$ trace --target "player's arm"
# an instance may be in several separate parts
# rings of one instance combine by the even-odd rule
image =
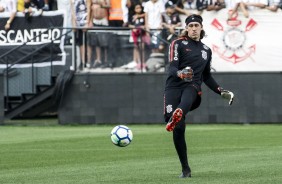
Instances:
[[[191,82],[193,77],[193,71],[190,67],[181,69],[179,67],[179,51],[181,48],[179,47],[181,47],[178,42],[179,42],[179,40],[175,40],[170,44],[169,51],[169,60],[170,64],[169,71],[169,75],[176,77],[178,77],[186,82]]]
[[[215,92],[215,93],[220,94],[219,87],[220,87],[214,79],[211,74],[211,58],[210,56],[208,63],[207,63],[203,72],[203,81],[209,88]]]
[[[206,85],[212,90],[216,93],[220,95],[224,98],[228,100],[230,106],[233,102],[234,96],[233,92],[226,90],[219,86],[212,76],[211,73],[211,57],[205,68],[203,74],[203,80]]]
[[[170,67],[169,65],[169,69],[168,71],[169,75],[176,77],[178,77],[177,71],[178,72],[179,70],[178,65],[179,67],[179,45],[177,41],[178,40],[174,40],[174,42],[173,40],[169,47],[169,54],[168,52]]]

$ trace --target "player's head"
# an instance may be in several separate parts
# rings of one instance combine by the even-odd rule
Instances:
[[[186,27],[185,26],[188,36],[189,37],[194,40],[198,41],[204,37],[205,35],[205,31],[203,30],[203,26],[202,24],[203,20],[201,16],[200,15],[192,14],[187,17],[185,21]]]

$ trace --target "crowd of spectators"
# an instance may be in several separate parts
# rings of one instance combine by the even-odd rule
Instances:
[[[150,45],[152,53],[164,52],[164,45],[162,39],[155,39],[161,37],[165,41],[170,41],[175,35],[175,27],[182,27],[179,16],[187,16],[191,14],[201,14],[205,11],[218,11],[224,8],[229,10],[225,18],[231,20],[237,12],[241,11],[244,17],[248,18],[253,9],[266,9],[270,11],[275,12],[282,8],[282,0],[0,0],[0,17],[2,12],[8,12],[10,15],[5,25],[0,25],[2,29],[9,30],[17,13],[23,13],[28,22],[33,15],[41,15],[44,11],[61,10],[66,11],[66,16],[69,27],[83,27],[88,28],[95,27],[126,27],[131,28],[134,45],[132,66],[140,68],[140,63],[144,63],[144,57],[140,52],[140,48],[143,49],[145,44]],[[80,47],[81,54],[85,53],[87,48],[88,57],[81,57],[81,70],[85,67],[107,67],[107,44],[109,36],[97,33],[89,34],[88,47],[84,49],[84,44],[82,44],[82,40],[81,32],[77,31],[77,36],[76,41]],[[95,59],[91,58],[93,46],[95,49]],[[142,45],[139,44],[139,37],[142,37]]]
[[[10,14],[9,18],[4,26],[4,30],[9,30],[12,23],[15,18],[17,13],[23,13],[28,22],[32,16],[37,14],[41,15],[44,11],[54,10],[57,9],[53,6],[56,4],[55,0],[0,0],[0,19],[1,17],[1,13],[8,13]],[[3,29],[3,27],[0,28]]]

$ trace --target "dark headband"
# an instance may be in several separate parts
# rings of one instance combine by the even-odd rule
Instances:
[[[186,25],[187,25],[192,22],[197,22],[202,25],[202,17],[198,15],[191,15],[187,17],[185,21]]]

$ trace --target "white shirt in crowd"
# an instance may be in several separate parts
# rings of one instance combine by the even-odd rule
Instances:
[[[1,6],[4,10],[4,12],[17,12],[17,0],[0,0],[0,8]]]
[[[144,12],[148,14],[148,25],[150,29],[156,29],[161,27],[162,18],[161,15],[164,11],[165,13],[165,7],[162,0],[158,0],[158,1],[154,3],[151,1],[146,2],[144,6]]]

